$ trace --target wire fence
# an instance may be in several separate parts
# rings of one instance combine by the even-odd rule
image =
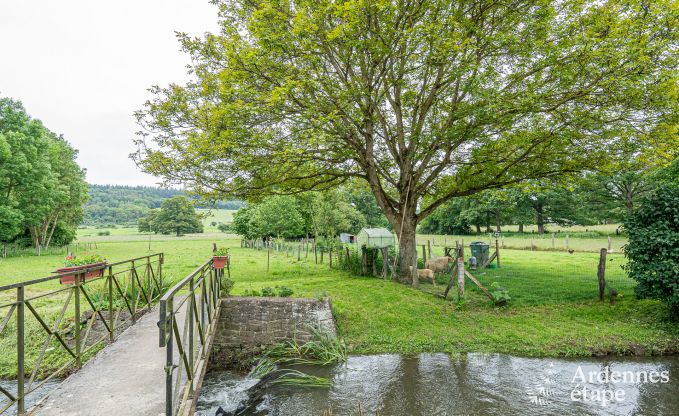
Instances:
[[[543,234],[531,233],[521,234],[517,233],[496,235],[495,233],[487,233],[476,235],[417,235],[417,245],[428,244],[437,247],[454,246],[456,242],[467,244],[478,241],[494,245],[495,238],[499,239],[500,248],[509,249],[536,251],[592,252],[598,252],[602,248],[606,248],[609,252],[620,253],[627,242],[625,237],[618,235],[604,235],[600,233],[588,232],[581,232],[573,233],[560,232]]]
[[[496,244],[494,240],[483,242],[489,245],[489,258],[499,249],[500,266],[495,259],[486,267],[474,267],[468,262],[472,254],[471,249],[467,244],[464,250],[465,268],[483,286],[491,291],[494,284],[508,291],[513,305],[531,305],[588,302],[599,298],[599,273],[602,248],[605,252],[607,247],[601,247],[595,252],[576,251],[503,249],[499,238]],[[313,239],[294,240],[244,240],[242,246],[266,251],[269,258],[274,252],[294,260],[324,265],[345,270],[355,275],[373,275],[380,278],[394,278],[397,272],[394,267],[395,249],[391,248],[385,253],[378,249],[365,249],[352,244],[317,242]],[[635,281],[629,277],[623,267],[627,263],[624,254],[617,252],[607,252],[605,259],[604,275],[606,299],[613,301],[634,294]],[[418,239],[418,268],[425,269],[427,259],[449,255],[454,259],[458,252],[455,246],[456,241],[451,238],[450,246],[434,245],[431,240]],[[454,263],[452,259],[446,271],[435,273],[435,283],[423,278],[419,282],[420,288],[441,295],[451,279],[457,284],[452,268]],[[467,280],[467,290],[482,291],[472,282]],[[388,256],[389,264],[385,268],[383,253]],[[267,271],[271,262],[267,261]],[[461,247],[461,238],[457,243]]]

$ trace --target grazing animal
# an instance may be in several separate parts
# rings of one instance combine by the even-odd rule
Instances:
[[[433,258],[426,261],[425,265],[425,269],[431,270],[435,273],[442,272],[446,272],[448,269],[450,264],[454,263],[453,257],[448,256]]]
[[[615,304],[619,294],[617,290],[613,288],[610,288],[609,291],[609,296],[610,304]]]
[[[434,286],[436,285],[435,276],[434,272],[432,270],[428,269],[419,269],[418,268],[417,273],[419,279],[423,279],[430,280]],[[412,266],[410,266],[410,270],[412,273]]]
[[[574,250],[572,249],[570,249],[568,250],[569,254],[573,254],[574,252]]]

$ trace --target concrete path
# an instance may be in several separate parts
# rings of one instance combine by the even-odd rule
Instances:
[[[158,346],[158,309],[155,307],[122,333],[116,341],[106,347],[74,374],[70,376],[45,399],[31,415],[46,416],[138,416],[153,416],[164,415],[165,396],[164,385],[165,376],[164,367],[165,349]]]

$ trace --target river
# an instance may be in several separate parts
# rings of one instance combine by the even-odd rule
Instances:
[[[297,416],[348,416],[359,415],[359,405],[364,415],[396,416],[513,415],[679,415],[679,357],[618,357],[595,359],[524,358],[500,354],[483,354],[477,353],[455,356],[437,353],[406,356],[391,354],[350,356],[346,363],[325,367],[306,367],[300,368],[309,373],[330,378],[333,383],[330,388],[269,387],[262,403],[246,415]],[[206,376],[198,403],[198,414],[213,416],[219,406],[232,411],[246,396],[245,391],[257,381],[225,371],[211,373]]]

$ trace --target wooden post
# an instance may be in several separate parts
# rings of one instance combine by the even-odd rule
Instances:
[[[610,236],[608,236],[608,244],[607,249],[609,253],[612,252],[612,240]]]
[[[347,267],[350,267],[350,257],[349,248],[345,246],[346,256]]]
[[[329,253],[329,267],[332,268],[332,248],[330,248]]]
[[[430,259],[432,258],[431,251],[431,245],[429,240],[427,240],[428,256],[429,260]]]
[[[464,287],[465,281],[464,258],[460,257],[457,260],[458,285],[458,299],[460,299],[464,298],[464,293],[465,289]]]
[[[606,282],[605,284],[605,273],[606,263],[607,249],[603,248],[600,251],[600,259],[598,267],[598,273],[599,295],[599,300],[602,301],[604,300]]]
[[[363,249],[362,251],[361,249],[361,273],[364,275],[368,274],[367,273],[367,249]]]
[[[422,253],[423,259],[423,263],[426,263],[427,258],[426,255],[426,250],[425,250],[426,248],[424,244],[420,247],[422,247]]]
[[[305,247],[305,261],[308,257],[309,251],[309,247],[308,238],[305,245],[306,249]]]
[[[301,251],[302,243],[300,239],[298,246],[298,252],[297,261],[300,261],[301,259]]]
[[[567,250],[571,249],[569,247],[569,235],[566,235],[565,240],[566,248]]]
[[[533,251],[534,249],[534,238],[535,237],[531,236],[531,245],[530,250]]]
[[[371,251],[372,267],[372,272],[373,276],[377,276],[377,268],[376,264],[377,256],[377,250],[373,248]]]
[[[389,247],[384,247],[380,250],[382,250],[383,266],[382,275],[383,273],[383,278],[386,279],[387,277],[389,265],[388,248]]]
[[[322,249],[321,251],[320,264],[323,264],[324,255],[324,251]]]
[[[496,256],[497,268],[501,268],[500,251],[500,249],[498,239],[495,240],[496,250]]]
[[[552,249],[555,249],[555,235],[556,234],[552,233],[551,243],[552,245]]]
[[[411,277],[412,281],[412,286],[414,287],[418,287],[419,285],[419,281],[417,273],[418,260],[417,255],[414,258],[414,263],[412,269]]]

